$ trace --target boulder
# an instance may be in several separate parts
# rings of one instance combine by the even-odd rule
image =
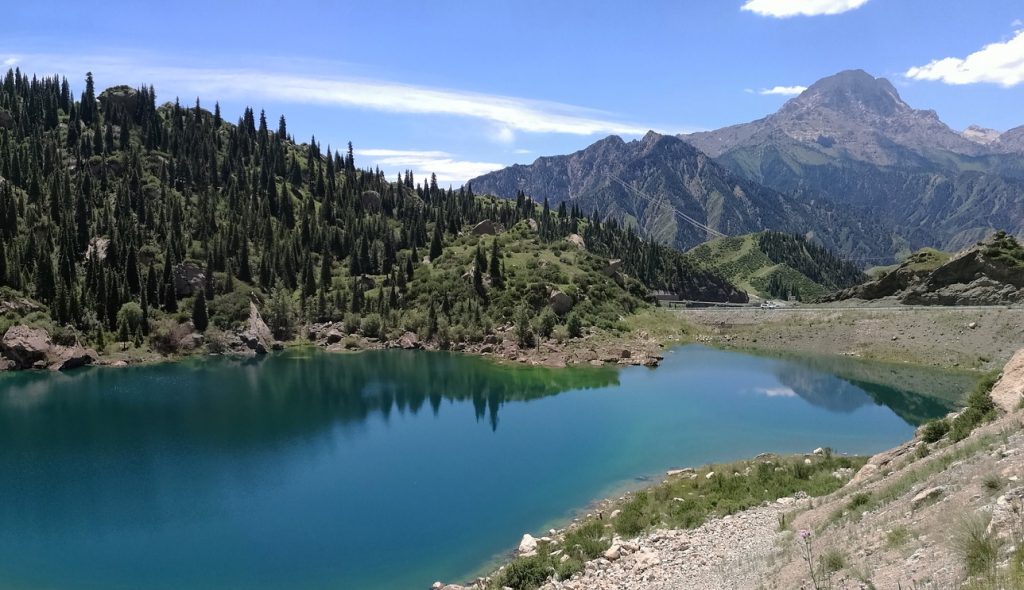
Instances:
[[[96,237],[90,238],[85,255],[86,260],[90,259],[95,251],[96,258],[100,261],[105,260],[110,242],[109,238],[101,237]]]
[[[614,561],[618,560],[621,556],[622,550],[619,544],[613,544],[609,549],[604,552],[603,557],[609,561]]]
[[[552,309],[556,314],[561,315],[568,313],[573,305],[573,298],[564,292],[557,290],[553,290],[549,296],[549,303]]]
[[[530,218],[525,221],[529,230],[534,232],[538,231],[538,226],[539,228],[537,221],[531,218]]]
[[[16,126],[16,122],[11,112],[0,108],[0,128],[10,129],[14,129]]]
[[[573,233],[569,235],[565,238],[567,242],[573,245],[579,250],[586,250],[586,245],[583,237],[578,234]]]
[[[1015,412],[1020,406],[1021,402],[1024,398],[1024,349],[1015,353],[1004,367],[1002,375],[991,391],[992,400],[1004,411],[1008,413]]]
[[[417,334],[413,332],[405,332],[399,337],[398,342],[400,348],[407,350],[422,348],[422,345],[419,341]]]
[[[240,333],[239,336],[244,344],[255,353],[262,355],[277,347],[275,340],[271,331],[261,316],[254,302],[250,302],[250,312],[247,329]]]
[[[519,555],[524,556],[535,555],[537,550],[538,542],[533,536],[527,533],[528,534],[524,534],[518,547],[518,551]]]
[[[610,259],[602,270],[603,273],[608,276],[613,276],[621,271],[622,265],[621,259]]]
[[[205,270],[195,263],[186,261],[178,264],[174,268],[173,277],[175,293],[179,297],[184,297],[191,296],[204,288],[205,274]]]
[[[16,325],[9,328],[0,341],[0,348],[6,357],[15,363],[16,367],[20,369],[30,368],[37,363],[45,360],[51,347],[51,342],[48,334],[45,330],[21,325]]]
[[[928,488],[915,495],[911,502],[911,507],[916,510],[925,504],[937,499],[945,493],[946,489],[944,486],[936,486],[934,487]]]
[[[325,340],[327,344],[335,344],[339,342],[343,339],[343,334],[336,329],[333,328],[326,332]]]
[[[473,235],[479,236],[484,235],[493,235],[497,232],[494,224],[490,219],[485,219],[474,226],[471,231]]]
[[[68,370],[88,365],[94,362],[98,356],[95,350],[85,348],[77,343],[71,346],[52,346],[47,355],[48,368],[51,370]]]
[[[115,108],[119,108],[129,115],[135,113],[138,103],[138,92],[134,89],[126,85],[121,85],[108,88],[99,94],[98,99],[101,107],[105,113],[110,114]]]

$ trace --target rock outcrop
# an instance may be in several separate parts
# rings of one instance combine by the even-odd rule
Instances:
[[[559,315],[564,315],[570,311],[574,302],[571,296],[559,290],[555,290],[550,293],[548,300],[552,311]]]
[[[942,253],[926,250],[912,255],[898,267],[875,280],[831,294],[824,300],[835,301],[854,298],[868,300],[890,297],[906,304],[921,305],[998,305],[1024,302],[1024,249],[1015,238],[1002,231],[946,260]]]
[[[485,235],[494,235],[496,232],[495,224],[489,219],[485,219],[476,224],[472,229],[471,233],[478,236]]]
[[[45,330],[21,325],[17,325],[9,328],[4,335],[0,345],[5,356],[15,363],[16,367],[20,369],[32,368],[39,363],[43,363],[52,345],[49,336]]]
[[[10,367],[15,369],[46,368],[53,370],[68,370],[91,364],[98,356],[94,350],[85,348],[79,344],[67,345],[54,344],[45,329],[21,325],[17,325],[9,328],[0,341],[0,349],[9,361]]]
[[[242,332],[239,335],[244,345],[249,349],[258,355],[263,355],[274,349],[280,348],[280,344],[275,340],[272,332],[263,319],[255,303],[250,301],[250,311],[247,328]]]

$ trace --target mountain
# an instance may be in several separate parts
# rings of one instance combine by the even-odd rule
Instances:
[[[907,304],[932,305],[996,305],[1024,302],[1024,249],[1018,241],[1004,232],[997,232],[991,236],[954,256],[928,249],[917,252],[895,268],[872,281],[829,295],[826,299],[834,301],[853,298],[870,300],[890,297]]]
[[[861,70],[851,70],[819,80],[773,114],[753,122],[681,136],[738,175],[785,193],[868,208],[884,219],[892,221],[899,236],[913,248],[933,246],[957,250],[1000,228],[1024,236],[1024,127],[1001,134],[973,126],[961,134],[944,124],[932,110],[917,110],[905,103],[889,80],[875,78]]]
[[[510,198],[522,193],[555,205],[566,203],[588,212],[598,212],[602,219],[617,219],[656,241],[687,249],[722,234],[736,235],[771,229],[810,236],[845,255],[859,257],[885,257],[902,246],[893,242],[892,229],[863,211],[818,198],[786,195],[739,176],[680,138],[650,132],[641,139],[627,142],[614,135],[570,155],[538,158],[532,165],[516,165],[478,177],[470,182],[474,191]]]
[[[715,269],[734,284],[752,294],[765,298],[794,298],[807,301],[815,299],[829,292],[859,284],[867,278],[858,267],[838,257],[830,251],[799,236],[770,231],[716,239],[700,245],[689,251],[686,256],[698,264]]]

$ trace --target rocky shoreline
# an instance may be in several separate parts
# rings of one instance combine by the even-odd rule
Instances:
[[[512,324],[503,325],[477,342],[461,342],[443,346],[435,340],[423,341],[416,333],[407,332],[394,339],[374,338],[346,331],[342,322],[310,324],[301,328],[299,337],[289,343],[276,340],[254,303],[250,303],[249,318],[244,327],[234,332],[197,332],[190,322],[183,322],[172,335],[174,354],[161,354],[134,349],[101,354],[76,342],[55,343],[46,329],[21,325],[11,326],[0,338],[0,371],[38,369],[67,370],[88,365],[119,367],[155,362],[173,361],[202,354],[212,354],[245,357],[259,356],[294,345],[312,344],[330,352],[352,352],[389,349],[449,351],[475,355],[501,362],[516,363],[556,368],[576,365],[603,366],[607,365],[656,367],[663,358],[661,351],[666,344],[642,331],[626,336],[615,336],[594,332],[560,342],[554,339],[542,339],[533,347],[519,347],[516,343]]]

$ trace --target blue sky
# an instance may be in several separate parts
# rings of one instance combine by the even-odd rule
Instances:
[[[93,70],[98,85],[154,83],[160,100],[220,102],[225,116],[235,120],[245,105],[265,110],[273,125],[281,113],[300,142],[312,136],[339,149],[352,140],[359,165],[379,165],[391,173],[409,167],[420,174],[436,171],[443,184],[455,184],[490,169],[580,149],[613,132],[628,139],[650,128],[666,133],[708,129],[755,119],[776,110],[789,96],[762,92],[776,87],[788,92],[843,69],[858,68],[890,79],[913,107],[934,109],[955,129],[974,123],[1002,130],[1024,124],[1024,5],[1018,0],[826,0],[505,1],[332,1],[287,2],[215,0],[163,3],[111,0],[104,2],[20,2],[5,11],[0,62],[35,74],[66,74],[78,93],[86,71]]]

